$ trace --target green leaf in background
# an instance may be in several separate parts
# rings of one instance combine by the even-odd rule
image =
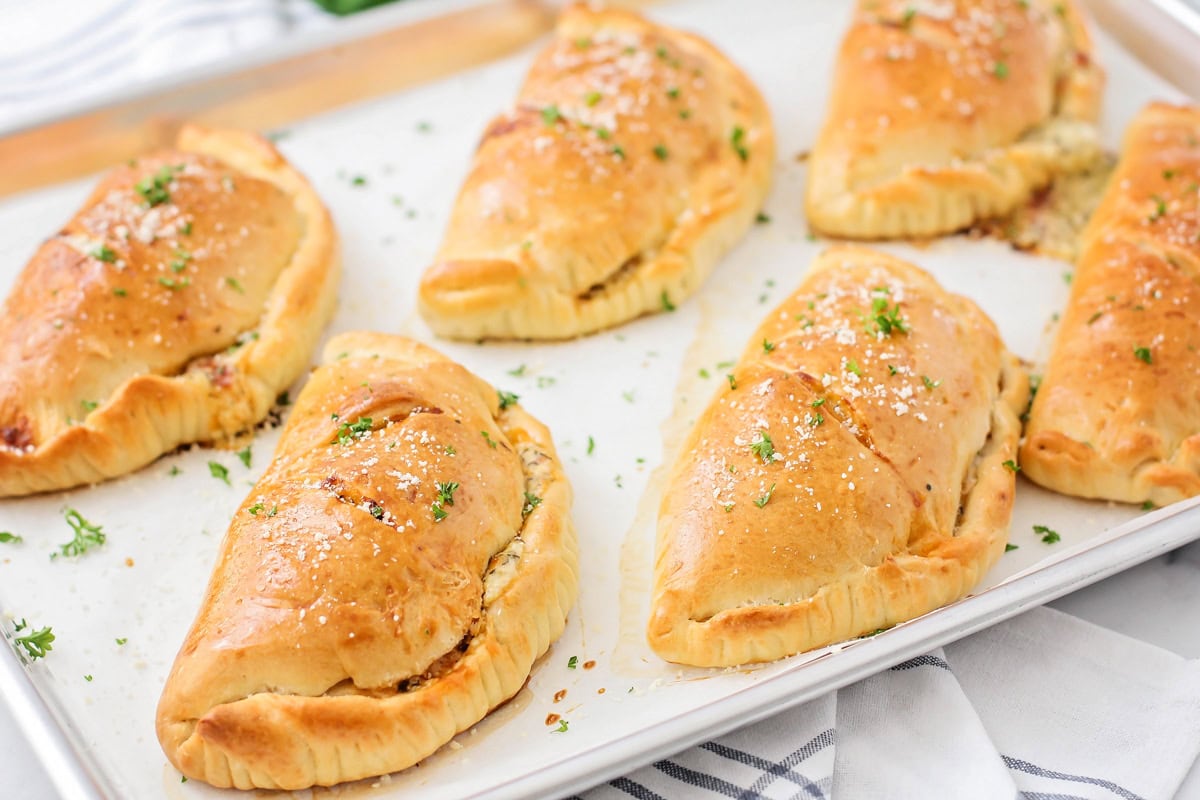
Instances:
[[[395,1],[393,0],[314,0],[315,3],[323,8],[327,11],[339,15],[346,15],[358,12],[368,8]]]

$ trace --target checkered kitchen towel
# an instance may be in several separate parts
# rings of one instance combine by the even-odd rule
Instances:
[[[662,798],[850,798],[1029,800],[1152,800],[1172,798],[1200,753],[1200,664],[1050,609],[1041,608],[798,708],[664,760],[584,794],[585,800],[658,800]]]
[[[1200,664],[1048,609],[1039,609],[948,647],[911,660],[866,681],[659,762],[585,793],[587,800],[682,798],[992,798],[1040,800],[1165,800],[1174,796],[1200,752]],[[0,130],[88,98],[267,43],[288,33],[334,23],[307,0],[0,0]]]

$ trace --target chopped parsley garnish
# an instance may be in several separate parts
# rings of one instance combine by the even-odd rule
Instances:
[[[242,450],[237,451],[236,455],[246,468],[250,468],[252,456],[251,446],[249,445]]]
[[[1155,505],[1152,501],[1148,500],[1143,502],[1141,506],[1142,510],[1153,510],[1157,507]]]
[[[252,516],[256,516],[265,509],[265,505],[261,502],[257,502],[248,508],[248,513],[252,515]]]
[[[128,639],[124,637],[114,639],[115,643],[119,646],[123,646],[127,643]]]
[[[90,252],[89,255],[98,260],[107,263],[112,263],[116,261],[116,253],[106,245],[102,244]]]
[[[563,719],[559,721],[558,727],[551,730],[551,733],[559,732],[559,733],[568,731],[569,724],[567,720]]]
[[[813,408],[818,408],[826,403],[827,398],[822,397],[815,400],[809,405]]]
[[[1087,321],[1087,325],[1091,325],[1095,322],[1102,317],[1104,312],[1098,311],[1091,315]]]
[[[753,501],[755,506],[761,509],[769,502],[776,488],[776,484],[774,482],[766,493]]]
[[[98,401],[84,400],[81,401],[81,405],[85,412],[89,412],[96,409],[99,405]]]
[[[499,406],[500,410],[504,410],[513,405],[517,404],[519,400],[519,396],[514,393],[498,390]]]
[[[862,376],[862,371],[855,359],[848,359],[845,366],[846,371],[860,377]]]
[[[726,375],[727,380],[729,384],[731,390],[737,390],[737,382],[734,374],[731,373]]]
[[[376,519],[382,521],[385,515],[384,508],[374,501],[368,501],[368,512]]]
[[[595,448],[595,442],[593,436],[589,435],[587,441],[587,445],[586,454],[591,456],[594,452]]]
[[[679,118],[683,120],[688,120],[691,116],[691,109],[681,109],[678,113]]]
[[[526,369],[526,365],[521,363],[517,368],[507,371],[507,375],[508,374],[515,377],[521,377],[525,375]]]
[[[759,438],[749,446],[751,451],[762,460],[763,464],[770,464],[774,459],[776,452],[771,438],[767,432],[762,430],[758,431]]]
[[[927,390],[932,391],[941,385],[942,381],[937,379],[936,381],[925,375],[921,376],[924,385]]]
[[[905,10],[901,19],[901,25],[906,29],[910,27],[917,13],[915,8],[910,6]]]
[[[349,446],[354,440],[363,438],[369,434],[372,428],[373,419],[369,417],[360,417],[355,423],[341,422],[338,428],[335,441],[342,446]]]
[[[94,679],[93,675],[89,674],[86,674],[83,676],[86,682],[92,682]]]
[[[762,345],[764,353],[769,353],[776,349],[776,345],[774,343],[764,338]]]
[[[544,124],[548,126],[553,125],[560,120],[562,116],[556,104],[552,104],[543,108],[540,113]]]
[[[168,188],[176,173],[183,170],[184,165],[174,166],[164,164],[154,175],[144,178],[135,185],[135,190],[142,196],[145,206],[152,207],[169,202],[170,198]]]
[[[653,152],[657,159],[661,161],[667,160],[669,154],[667,149],[664,145],[660,143],[653,148]]]
[[[1014,474],[1021,471],[1021,467],[1017,463],[1011,459],[1010,459],[1003,462],[1002,466],[1014,473]]]
[[[820,426],[825,420],[823,414],[817,413],[809,418],[810,426],[814,428]]]
[[[23,636],[15,637],[13,641],[18,646],[24,649],[28,657],[33,661],[45,657],[47,653],[53,649],[52,644],[56,639],[50,627],[45,627],[38,630],[33,630]],[[27,628],[28,624],[23,620],[15,628],[18,632]]]
[[[755,220],[757,224],[766,224],[771,222],[771,217],[764,212],[761,211],[757,213]]]
[[[625,151],[623,147],[619,145],[614,145],[611,151],[613,155],[623,160],[625,159],[626,155]]]
[[[6,531],[0,531],[0,543],[8,543],[19,544],[23,542],[23,537]]]
[[[885,288],[873,290],[871,314],[866,324],[867,331],[885,337],[889,336],[896,332],[907,334],[910,330],[906,320],[900,316],[900,303],[890,305],[886,296],[889,291]]]
[[[658,58],[666,60],[670,56],[665,46],[660,45],[656,47],[655,52]]]
[[[1167,201],[1157,194],[1150,197],[1155,203],[1155,210],[1149,215],[1148,220],[1152,222],[1156,221],[1162,217],[1167,213]]]
[[[1009,68],[1005,61],[997,61],[993,69],[993,75],[1001,80],[1009,78]]]
[[[171,262],[170,266],[172,270],[177,273],[181,272],[185,269],[188,262],[192,257],[189,251],[179,249],[175,250],[176,259]]]
[[[1045,525],[1033,525],[1033,532],[1041,536],[1043,543],[1050,544],[1058,542],[1061,538],[1059,534]]]
[[[1172,169],[1165,169],[1162,174],[1165,180],[1171,180],[1176,176],[1177,172]]]
[[[245,294],[244,286],[235,278],[230,276],[225,278],[225,284],[240,294]]]
[[[208,466],[212,477],[222,481],[231,486],[227,468],[218,462],[214,461],[209,461]]]
[[[677,99],[680,93],[680,89],[676,86],[672,86],[674,87],[669,87],[666,91],[666,95],[671,99]]]
[[[190,220],[184,222],[179,229],[181,234],[186,235],[190,235],[193,229],[192,227],[192,223]]]
[[[601,101],[603,95],[598,91],[589,91],[584,98],[585,104],[589,107],[593,107]]]
[[[663,310],[667,312],[672,312],[676,310],[676,306],[671,301],[667,290],[663,289],[660,299]]]
[[[569,657],[567,664],[567,669],[576,669],[578,662],[578,657],[573,655],[574,656]]]
[[[492,449],[496,449],[497,445],[496,441],[492,439],[487,431],[481,431],[481,435]]]
[[[528,492],[524,492],[524,497],[525,501],[522,510],[522,518],[527,517],[536,507],[542,503],[542,498],[536,496]]]
[[[126,289],[119,287],[113,289],[113,294],[118,297],[126,297],[128,293]]]
[[[743,128],[739,126],[735,126],[731,131],[730,142],[733,149],[740,159],[744,162],[748,160],[749,156],[749,151],[745,144],[745,132]]]
[[[190,285],[191,279],[186,277],[175,279],[169,278],[165,276],[159,276],[157,280],[159,284],[173,291],[177,291]]]
[[[1010,552],[1014,550],[1019,549],[1019,546],[1011,543],[1006,543],[1005,548],[1005,552]]]
[[[102,531],[102,526],[92,524],[73,508],[66,508],[63,512],[66,521],[74,533],[73,539],[69,542],[59,546],[59,552],[51,555],[52,560],[60,555],[64,557],[77,557],[83,555],[92,547],[102,546],[106,540],[106,535]]]
[[[1152,364],[1152,355],[1150,349],[1146,347],[1134,347],[1134,353],[1135,357],[1147,364]]]
[[[899,370],[892,364],[888,364],[889,375],[892,376],[897,375]]]
[[[182,470],[176,465],[172,465],[168,472],[168,476],[174,477],[182,473]]]
[[[350,181],[351,185],[357,187],[366,186],[368,182],[366,176],[359,174],[352,177]]]
[[[599,126],[594,129],[595,134],[599,139],[603,140],[607,140],[611,137],[611,133],[608,129],[601,126]]]

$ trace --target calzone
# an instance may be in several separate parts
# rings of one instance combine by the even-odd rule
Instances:
[[[422,315],[438,335],[457,338],[569,338],[612,326],[652,311],[671,310],[699,287],[719,259],[752,225],[768,188],[775,153],[770,115],[762,97],[746,75],[708,42],[620,10],[601,10],[582,4],[569,7],[561,16],[553,42],[536,59],[512,109],[490,122],[451,214],[441,247],[421,283],[419,297]]]
[[[1104,80],[1083,18],[1074,0],[858,0],[838,55],[825,122],[811,154],[806,203],[810,226],[829,235],[868,239],[933,236],[954,232],[982,219],[1008,215],[1060,175],[1086,171],[1103,158],[1095,127]]]
[[[970,300],[946,292],[926,273],[891,256],[865,249],[835,247],[819,257],[797,291],[763,321],[722,388],[693,427],[677,457],[662,500],[648,637],[651,645],[666,660],[702,666],[721,666],[776,659],[892,626],[960,598],[972,589],[1004,550],[1013,501],[1015,456],[1029,381],[987,317]]]
[[[457,364],[411,340],[379,334],[355,333],[336,336],[296,402],[271,464],[233,517],[197,618],[175,661],[158,706],[157,735],[170,761],[185,775],[220,787],[294,789],[348,781],[404,769],[430,754],[522,688],[534,662],[561,632],[578,587],[575,534],[568,515],[571,493],[547,430],[517,404]]]
[[[225,441],[262,421],[279,393],[301,373],[334,307],[340,260],[331,217],[305,179],[266,140],[249,133],[188,127],[181,132],[175,147],[139,158],[106,174],[73,219],[41,246],[19,275],[0,313],[0,495],[19,495],[95,482],[132,471],[184,443]]]
[[[1030,479],[1056,491],[1086,497],[1163,505],[1200,493],[1200,108],[1154,103],[1141,112],[1126,131],[1121,159],[1101,202],[1083,234],[1071,292],[1046,370],[1031,411],[1021,455],[1021,468]]]

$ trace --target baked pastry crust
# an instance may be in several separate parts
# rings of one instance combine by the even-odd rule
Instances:
[[[928,274],[891,256],[861,248],[839,247],[822,253],[797,291],[762,322],[731,376],[695,425],[675,463],[660,509],[655,579],[647,639],[666,660],[702,666],[727,666],[775,659],[895,625],[965,596],[1004,551],[1013,501],[1015,473],[1004,465],[1015,457],[1029,381],[989,320],[971,301],[944,291]]]
[[[159,703],[157,725],[162,748],[181,773],[220,787],[300,789],[400,771],[425,757],[521,689],[535,661],[562,631],[578,585],[575,533],[568,514],[572,495],[547,430],[515,404],[501,409],[496,390],[463,368],[411,339],[353,332],[335,337],[295,405],[272,463],[233,519],[196,621],[177,658]]]
[[[454,207],[440,250],[420,283],[420,313],[439,336],[464,339],[501,338],[563,339],[590,333],[681,302],[701,285],[718,260],[751,226],[769,188],[775,142],[767,105],[751,81],[707,40],[652,23],[631,12],[574,5],[562,13],[554,42],[536,58],[513,109],[491,121]]]
[[[811,155],[805,208],[811,227],[829,235],[863,239],[934,236],[954,232],[980,219],[1008,215],[1061,174],[1086,171],[1103,157],[1095,127],[1104,82],[1082,14],[1073,0],[956,0],[923,4],[900,0],[860,0],[839,53],[826,121]]]
[[[1165,505],[1200,493],[1200,245],[1200,107],[1154,103],[1141,112],[1126,131],[1122,156],[1102,201],[1081,238],[1081,254],[1050,359],[1031,411],[1020,456],[1025,476],[1055,491],[1086,497]]]
[[[183,443],[221,441],[248,429],[265,417],[278,393],[299,376],[335,306],[340,260],[332,219],[305,179],[265,140],[248,132],[184,127],[173,150],[152,154],[110,172],[63,231],[43,244],[21,273],[0,315],[0,495],[20,495],[95,482],[133,471]]]

